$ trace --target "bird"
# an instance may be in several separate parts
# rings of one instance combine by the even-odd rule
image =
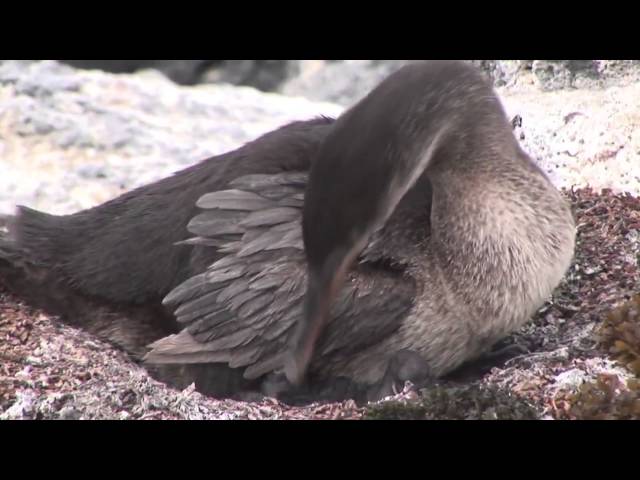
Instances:
[[[497,93],[486,76],[467,62],[438,60],[412,63],[397,70],[336,119],[322,117],[289,123],[235,150],[219,155],[93,208],[65,216],[55,216],[20,206],[0,241],[0,281],[28,300],[118,345],[168,383],[195,382],[198,389],[213,396],[265,395],[316,399],[324,395],[378,400],[408,381],[418,385],[435,380],[490,351],[496,343],[525,324],[561,282],[575,253],[575,224],[568,204],[516,139]]]

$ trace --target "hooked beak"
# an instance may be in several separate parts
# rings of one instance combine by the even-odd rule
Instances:
[[[292,347],[284,368],[287,379],[294,385],[299,385],[303,380],[309,363],[313,355],[317,341],[330,318],[330,311],[333,300],[343,283],[348,269],[358,252],[346,251],[342,248],[337,248],[325,261],[319,268],[310,267],[303,317],[299,323],[298,329],[293,339]]]

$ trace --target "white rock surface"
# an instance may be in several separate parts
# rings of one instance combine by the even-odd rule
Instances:
[[[594,189],[610,188],[618,192],[629,192],[636,196],[640,194],[640,94],[640,83],[631,83],[625,86],[615,86],[600,90],[582,90],[543,92],[533,90],[517,92],[499,89],[507,112],[512,117],[518,114],[522,117],[522,128],[516,131],[516,135],[523,133],[522,145],[538,162],[557,186],[564,187],[591,185]]]
[[[0,64],[0,213],[12,213],[15,204],[22,204],[56,213],[68,213],[101,203],[125,191],[163,177],[206,158],[235,148],[283,124],[320,115],[337,116],[343,109],[339,106],[260,92],[252,88],[215,85],[178,87],[160,74],[149,71],[133,75],[114,75],[96,71],[79,71],[47,60],[35,63],[7,62]]]
[[[163,177],[213,155],[228,151],[290,121],[310,118],[320,114],[335,116],[344,111],[342,106],[256,91],[252,88],[223,85],[177,86],[160,74],[147,71],[132,75],[114,75],[96,71],[82,71],[50,61],[38,62],[0,62],[0,213],[12,213],[16,203],[58,214],[69,213],[96,205],[133,188]],[[523,146],[536,158],[557,186],[588,185],[640,194],[640,112],[640,82],[603,89],[542,92],[526,79],[513,88],[498,88],[509,115],[521,115],[524,124],[514,134],[524,134]]]

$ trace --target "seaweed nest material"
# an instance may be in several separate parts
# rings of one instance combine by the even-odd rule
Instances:
[[[573,208],[577,226],[576,257],[564,280],[528,324],[502,342],[499,348],[514,352],[501,358],[469,365],[450,377],[419,391],[409,385],[393,397],[360,408],[353,401],[292,407],[271,399],[250,403],[208,398],[189,388],[181,391],[172,389],[151,379],[143,368],[131,361],[123,352],[22,303],[15,297],[0,289],[0,418],[161,419],[331,419],[398,418],[500,419],[545,418],[549,419],[640,418],[638,375],[640,341],[640,198],[626,194],[579,189],[563,191]]]

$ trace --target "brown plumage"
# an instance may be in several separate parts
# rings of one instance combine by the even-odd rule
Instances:
[[[410,380],[417,382],[447,373],[480,354],[528,320],[563,277],[574,251],[574,224],[567,205],[540,170],[519,147],[499,101],[488,82],[473,68],[460,62],[426,62],[401,68],[335,122],[325,118],[287,125],[240,148],[84,212],[58,218],[23,208],[13,222],[10,237],[0,241],[0,274],[7,284],[40,304],[114,340],[155,367],[160,376],[194,378],[202,390],[215,395],[231,395],[258,389],[272,394],[287,390],[378,398],[389,393],[394,383]],[[290,381],[307,383],[296,389],[281,377],[284,369]]]

